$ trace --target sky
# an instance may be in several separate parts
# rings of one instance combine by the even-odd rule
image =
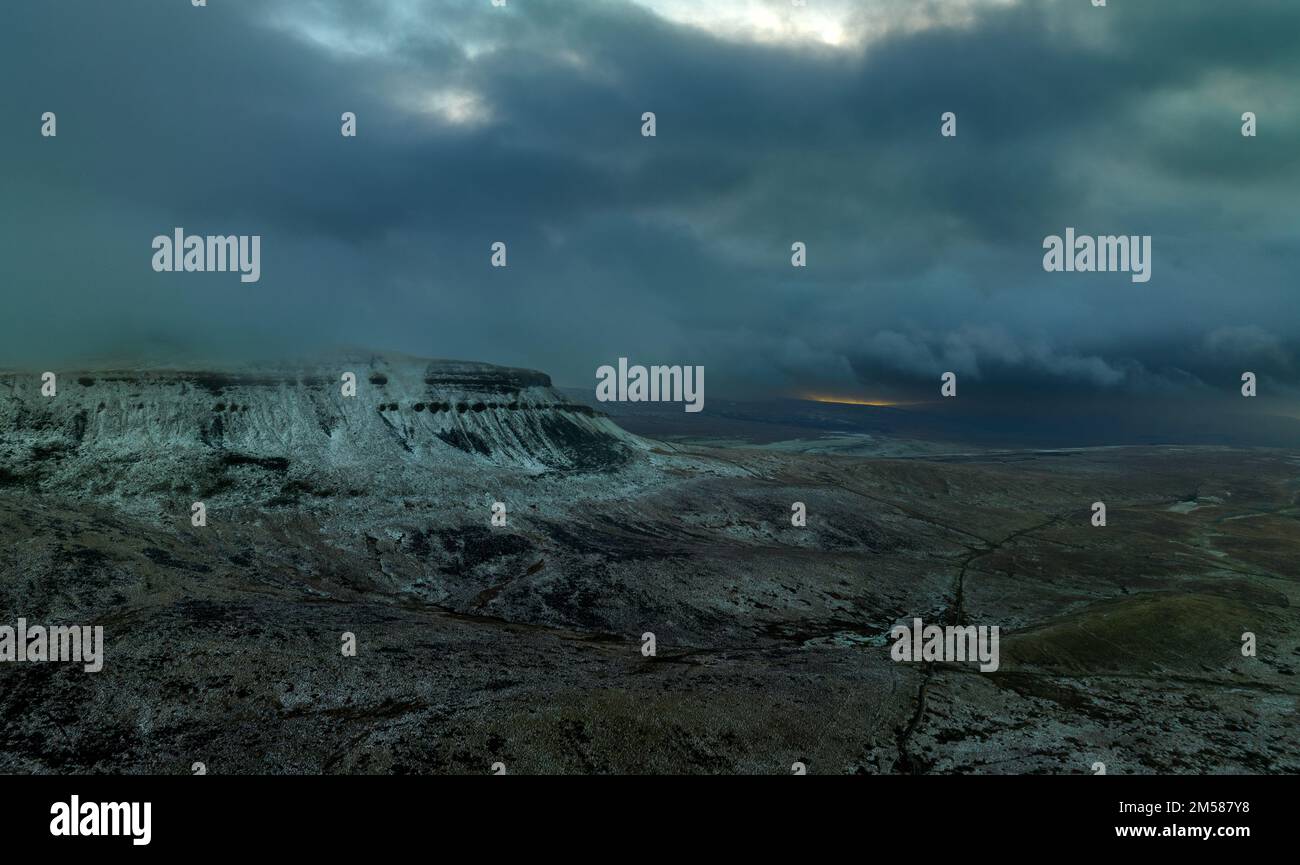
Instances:
[[[812,393],[886,402],[934,398],[944,371],[991,403],[1235,397],[1243,370],[1255,371],[1269,404],[1300,416],[1300,97],[1300,4],[1292,0],[1113,0],[1103,9],[1086,0],[857,0],[506,0],[212,0],[202,9],[184,0],[7,0],[0,15],[0,364],[50,368],[88,358],[236,358],[349,346],[540,368],[564,385],[594,386],[596,368],[626,356],[635,364],[703,364],[710,394],[738,398]],[[180,226],[193,233],[261,235],[261,280],[244,284],[233,274],[154,273],[152,238]],[[1152,279],[1134,284],[1126,273],[1045,273],[1042,240],[1070,226],[1082,234],[1152,235]],[[507,243],[508,268],[490,267],[493,242]],[[39,135],[44,111],[56,112],[57,137]],[[356,113],[357,137],[339,134],[343,111]],[[793,242],[807,244],[807,267],[791,267]],[[1258,136],[1241,136],[1244,111],[1257,114]],[[940,135],[942,113],[957,114],[957,136]],[[656,113],[656,136],[641,135],[645,111]]]

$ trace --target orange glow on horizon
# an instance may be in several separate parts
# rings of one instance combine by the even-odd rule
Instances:
[[[884,407],[903,405],[904,403],[882,400],[869,400],[855,397],[837,396],[822,394],[807,394],[800,397],[802,399],[822,403]]]

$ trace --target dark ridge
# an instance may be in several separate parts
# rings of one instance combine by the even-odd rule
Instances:
[[[32,446],[31,452],[32,459],[41,460],[66,456],[69,452],[73,450],[73,447],[63,442],[57,442],[52,444]]]
[[[369,383],[377,385],[386,385],[388,382],[388,378],[382,374],[374,373],[369,378]]]
[[[20,486],[34,488],[37,486],[37,477],[33,474],[17,474],[10,471],[4,467],[0,465],[0,487]]]
[[[214,373],[190,373],[182,374],[179,378],[215,395],[223,393],[225,388],[232,387],[276,387],[285,381],[279,377]]]
[[[515,393],[524,388],[531,387],[551,387],[551,380],[548,374],[534,371],[510,369],[499,369],[477,374],[460,372],[441,375],[434,373],[427,374],[424,379],[425,384],[443,387],[455,387],[497,393]]]
[[[224,436],[224,422],[222,416],[216,415],[210,424],[201,425],[199,433],[200,440],[205,444],[211,446],[217,446]]]
[[[429,536],[438,538],[444,551],[451,557],[451,561],[439,569],[444,573],[462,573],[499,558],[521,555],[533,550],[533,544],[523,536],[510,532],[496,532],[481,525],[458,526],[454,529],[430,529]]]
[[[85,387],[91,386],[95,384],[95,379],[88,377],[83,376],[78,378],[77,380],[79,384]]]
[[[592,435],[569,418],[553,415],[542,415],[539,422],[548,439],[558,447],[574,468],[584,470],[608,470],[624,464],[630,456],[627,449],[615,439]]]
[[[176,603],[174,608],[182,620],[208,626],[234,621],[239,622],[241,626],[251,620],[248,608],[227,602],[219,603],[198,599],[186,599]]]
[[[310,492],[309,486],[299,481],[292,481],[283,486],[277,495],[267,500],[266,505],[270,507],[286,507],[297,506],[301,503],[301,499],[304,492]]]
[[[414,529],[413,531],[405,535],[401,542],[402,547],[408,552],[421,558],[427,558],[433,552],[429,540],[429,535],[418,529]]]
[[[77,412],[73,419],[71,432],[71,436],[77,444],[80,444],[84,439],[88,425],[88,413],[84,408]]]
[[[423,412],[425,408],[425,404],[421,402],[418,402],[413,405],[413,410],[417,412]]]
[[[205,564],[188,562],[176,558],[166,551],[155,547],[148,547],[141,552],[155,564],[165,567],[197,573],[206,573],[211,571],[211,567]]]
[[[617,522],[608,521],[598,525],[589,525],[584,523],[552,522],[543,520],[547,538],[553,538],[566,549],[585,556],[596,556],[605,561],[633,561],[651,559],[685,557],[688,553],[673,547],[658,548],[645,542],[644,538],[625,531]]]
[[[199,494],[199,499],[209,499],[225,491],[234,487],[234,483],[232,479],[223,472],[220,476],[213,479],[203,486]]]
[[[259,457],[243,454],[228,452],[222,455],[222,464],[226,466],[245,465],[253,465],[270,471],[287,472],[289,465],[289,459],[282,457]]]
[[[385,415],[381,414],[380,416],[385,425],[387,431],[404,451],[412,454],[414,451],[406,439],[392,422]],[[395,402],[389,406],[395,411],[398,407]]]
[[[491,450],[483,438],[474,433],[458,429],[436,432],[437,436],[445,442],[467,453],[478,453],[485,456],[491,456]]]
[[[96,574],[111,563],[109,557],[99,550],[87,547],[77,547],[57,553],[61,563],[69,566],[80,580],[92,579]]]
[[[338,421],[337,416],[325,410],[319,403],[314,404],[314,411],[318,425],[326,436],[330,436]]]

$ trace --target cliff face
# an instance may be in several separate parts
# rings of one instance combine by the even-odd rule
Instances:
[[[59,371],[56,396],[42,396],[40,372],[0,373],[0,486],[21,486],[44,492],[129,499],[182,493],[198,497],[220,495],[269,504],[317,494],[369,496],[419,491],[450,475],[500,471],[526,475],[557,471],[580,473],[608,472],[623,466],[640,443],[598,412],[563,398],[544,373],[477,363],[353,355],[327,365],[213,370]],[[356,396],[342,395],[343,373],[356,374]]]

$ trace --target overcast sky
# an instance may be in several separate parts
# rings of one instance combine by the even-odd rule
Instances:
[[[1300,394],[1300,6],[1295,0],[1114,0],[1102,10],[1087,0],[806,0],[538,0],[270,0],[113,0],[6,0],[0,13],[0,362],[53,369],[80,356],[213,356],[346,345],[542,368],[562,384],[593,386],[596,367],[616,361],[704,364],[712,396],[820,393],[895,400],[935,394],[942,371],[1009,400],[1031,395],[1235,394],[1242,370],[1255,370],[1269,396]],[[151,239],[178,226],[199,234],[261,234],[262,280],[247,285],[231,274],[153,273]],[[1086,234],[1152,234],[1152,280],[1134,284],[1126,274],[1044,273],[1042,240],[1070,226]],[[490,268],[490,244],[507,242],[509,267]],[[807,243],[808,267],[790,267],[791,242]],[[358,137],[340,136],[341,112],[357,113]],[[957,113],[958,137],[940,137],[942,112]],[[57,113],[57,138],[39,136],[43,111]],[[1258,137],[1241,136],[1242,112],[1258,114]],[[641,137],[642,112],[657,113],[657,137]]]

